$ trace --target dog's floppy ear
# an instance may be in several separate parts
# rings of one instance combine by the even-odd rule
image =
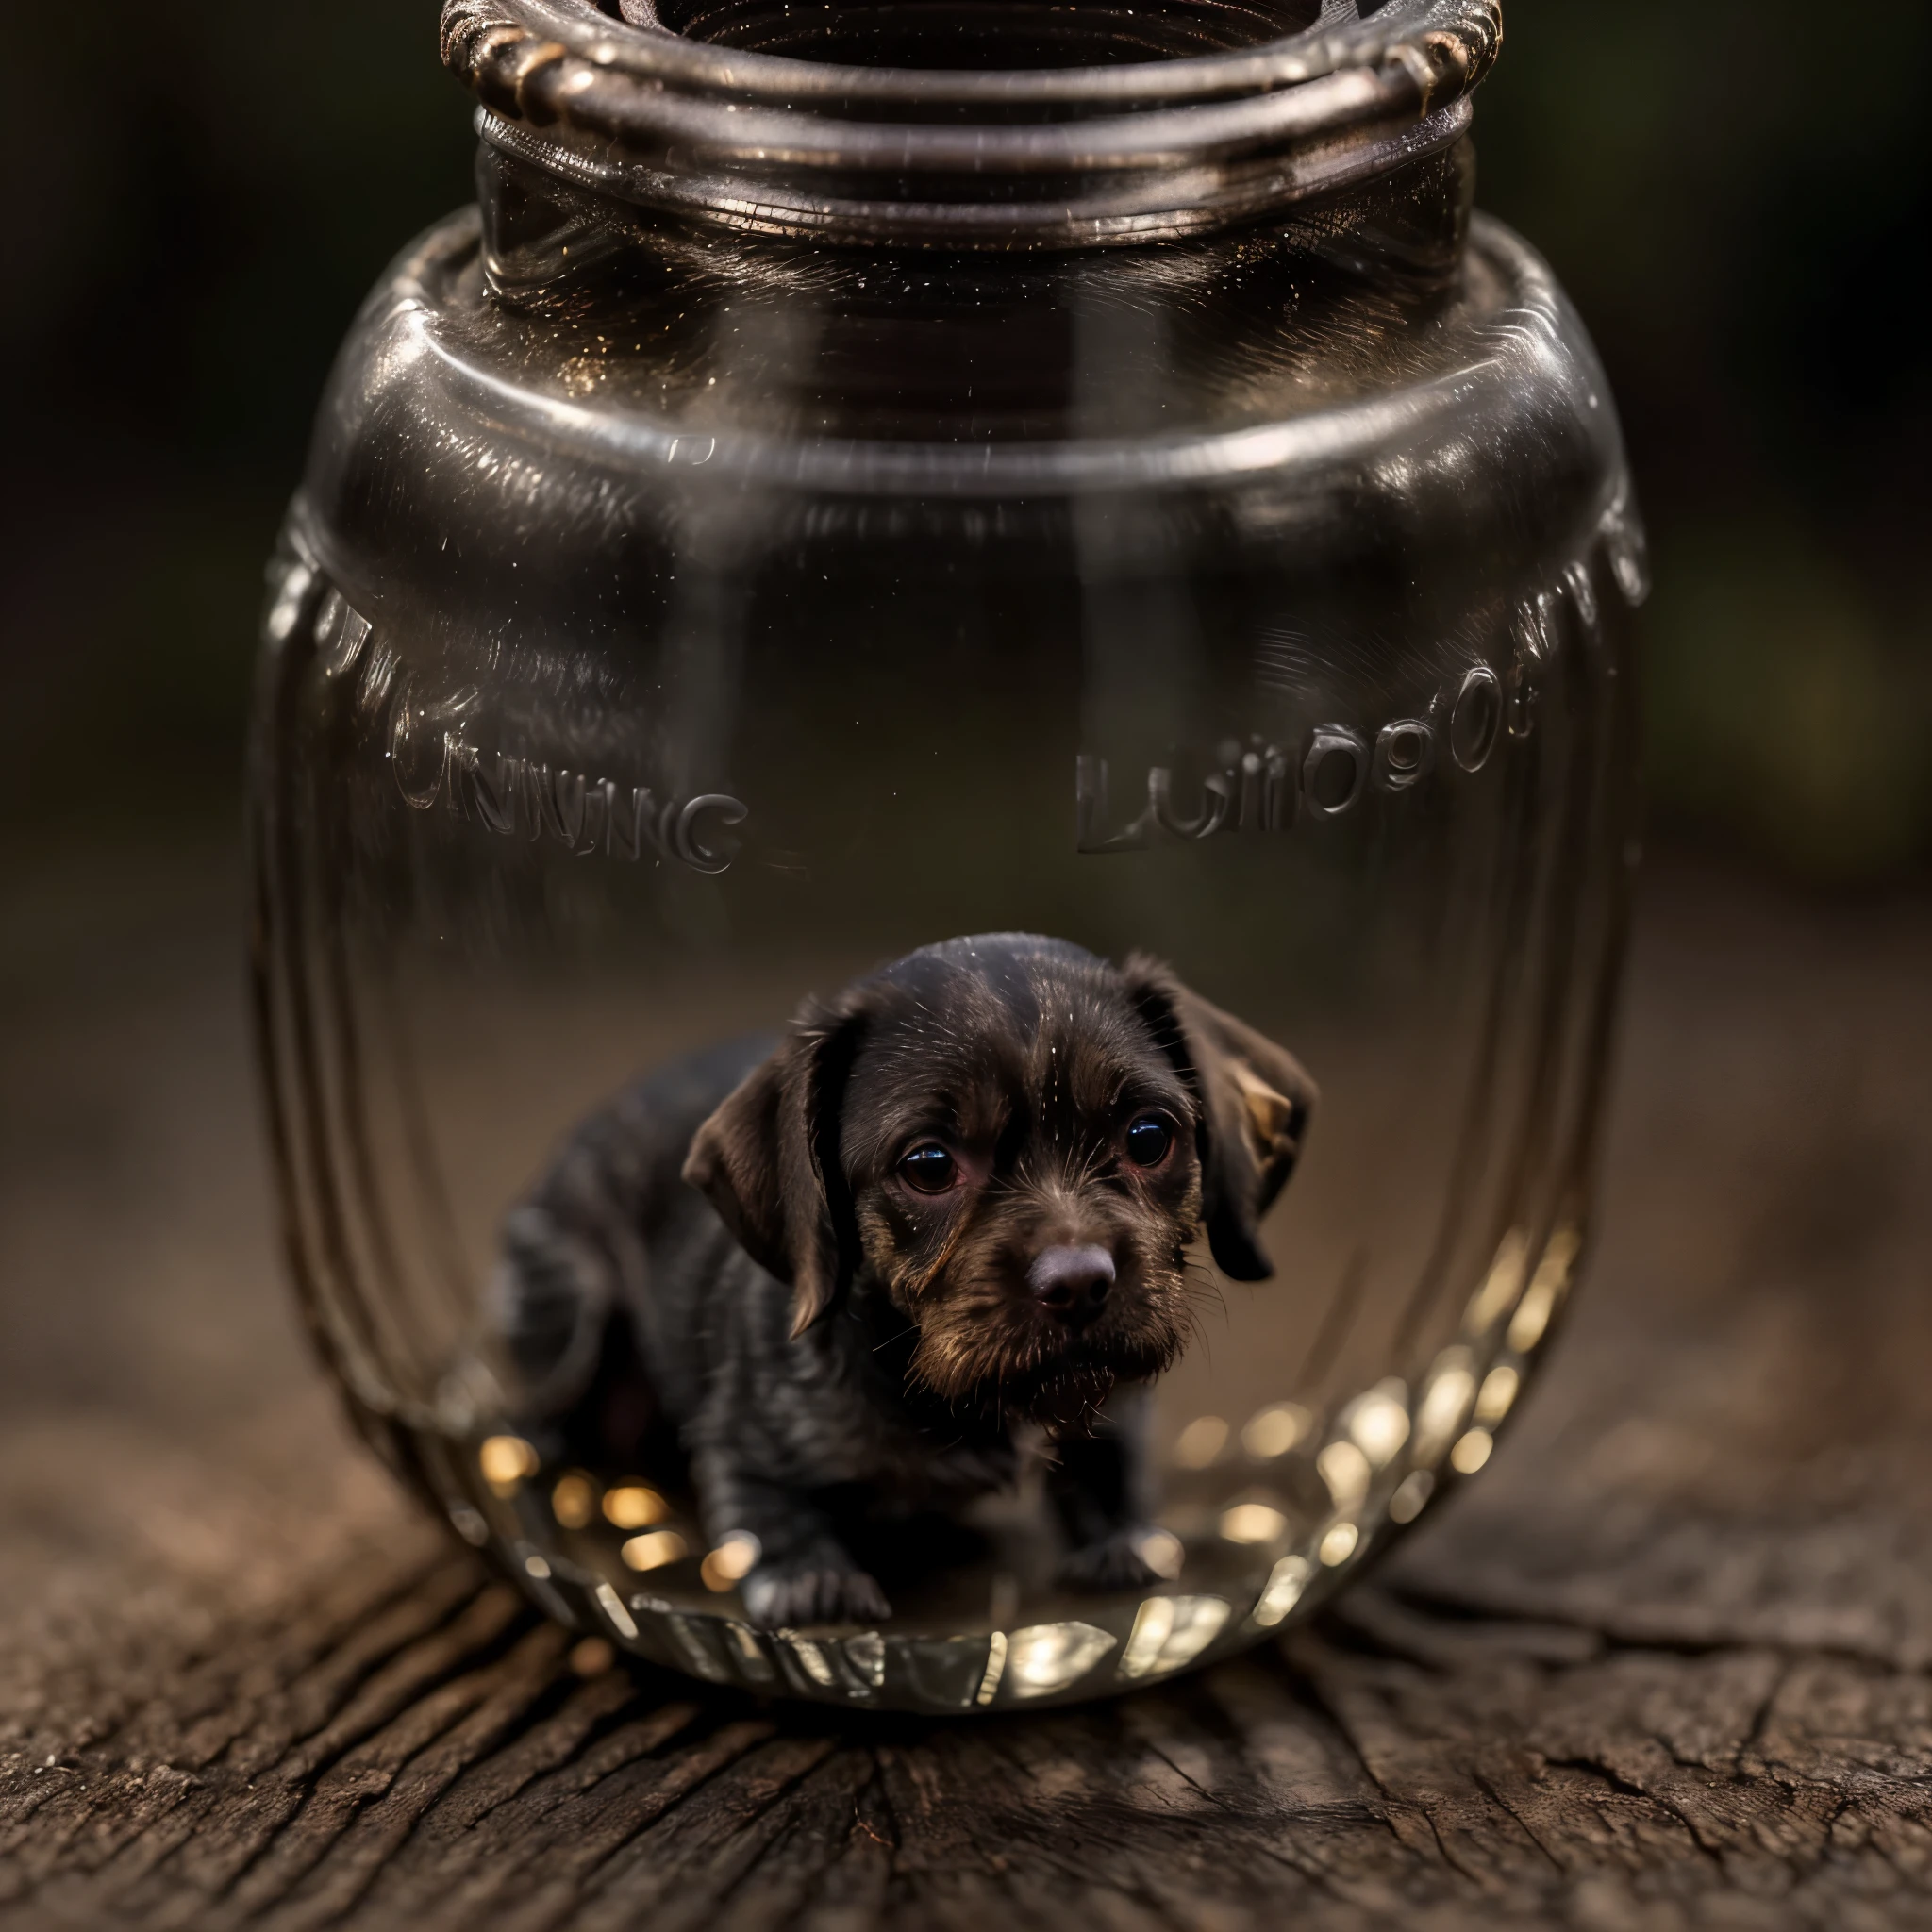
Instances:
[[[1205,1222],[1215,1263],[1232,1280],[1257,1281],[1271,1277],[1274,1267],[1258,1244],[1259,1222],[1291,1174],[1319,1090],[1300,1063],[1281,1047],[1186,988],[1164,964],[1145,956],[1134,956],[1124,968],[1131,995],[1160,1045],[1197,1097],[1201,1114],[1198,1136]]]
[[[782,1045],[741,1082],[698,1128],[681,1173],[685,1181],[702,1191],[752,1259],[793,1289],[793,1336],[801,1334],[827,1308],[848,1274],[857,1250],[856,1225],[839,1156],[839,1125],[846,1082],[863,1022],[859,1013],[808,1008],[795,1021]]]

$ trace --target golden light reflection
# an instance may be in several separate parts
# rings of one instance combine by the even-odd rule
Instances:
[[[1280,1510],[1257,1501],[1235,1504],[1222,1513],[1219,1525],[1221,1537],[1228,1541],[1244,1544],[1262,1544],[1274,1541],[1286,1535],[1289,1526],[1287,1518]]]
[[[1406,1385],[1398,1378],[1388,1378],[1350,1403],[1341,1418],[1347,1433],[1374,1468],[1385,1467],[1407,1441],[1410,1431]]]
[[[1410,1473],[1391,1494],[1388,1507],[1391,1520],[1399,1524],[1407,1524],[1419,1515],[1432,1494],[1435,1482],[1433,1472],[1425,1469],[1418,1469]]]
[[[1169,1581],[1178,1577],[1184,1563],[1185,1550],[1178,1537],[1164,1529],[1153,1529],[1142,1534],[1135,1543],[1135,1550],[1154,1574]]]
[[[622,1546],[620,1554],[626,1566],[640,1572],[655,1569],[681,1560],[689,1552],[684,1538],[674,1530],[660,1529],[631,1537]]]
[[[719,1592],[729,1591],[756,1566],[761,1554],[761,1544],[756,1535],[741,1531],[732,1533],[708,1553],[701,1565],[701,1576],[708,1589]]]
[[[1300,1599],[1311,1573],[1309,1564],[1302,1557],[1291,1556],[1282,1558],[1275,1564],[1252,1614],[1252,1623],[1258,1627],[1272,1627],[1281,1622]]]
[[[588,1637],[576,1643],[569,1653],[568,1663],[573,1673],[582,1678],[591,1678],[603,1674],[613,1666],[616,1654],[611,1644],[602,1637]]]
[[[1507,1335],[1508,1346],[1519,1354],[1527,1353],[1541,1339],[1555,1307],[1556,1291],[1553,1286],[1538,1280],[1527,1290],[1510,1321]]]
[[[1571,1272],[1583,1245],[1583,1232],[1574,1225],[1566,1224],[1553,1230],[1538,1271],[1540,1274],[1553,1272],[1559,1276],[1558,1287],[1567,1286]]]
[[[1483,1424],[1492,1426],[1507,1417],[1520,1388],[1520,1376],[1515,1369],[1507,1365],[1497,1365],[1485,1378],[1475,1403],[1474,1412],[1476,1420]]]
[[[991,1633],[987,1663],[974,1700],[975,1704],[982,1707],[990,1704],[999,1686],[1007,1660],[1008,1645],[1006,1633],[1000,1629]]]
[[[1228,1424],[1219,1416],[1198,1417],[1184,1427],[1175,1441],[1173,1458],[1179,1467],[1187,1469],[1204,1469],[1211,1465],[1221,1455],[1229,1436]]]
[[[1554,1231],[1529,1286],[1509,1323],[1507,1338],[1509,1347],[1519,1353],[1526,1353],[1541,1340],[1560,1295],[1568,1286],[1572,1267],[1582,1242],[1579,1231],[1566,1226]]]
[[[1332,1567],[1344,1563],[1356,1551],[1360,1541],[1360,1530],[1354,1522],[1343,1521],[1333,1524],[1324,1534],[1317,1550],[1322,1565]]]
[[[1264,1407],[1252,1416],[1241,1431],[1241,1446],[1248,1456],[1258,1460],[1271,1460],[1288,1453],[1308,1434],[1314,1420],[1310,1411],[1300,1404],[1282,1402]]]
[[[1470,1302],[1465,1319],[1466,1332],[1480,1338],[1499,1319],[1519,1295],[1527,1265],[1527,1235],[1523,1229],[1511,1227],[1503,1238],[1485,1280]]]
[[[1116,1641],[1110,1634],[1081,1622],[1029,1626],[1008,1633],[1005,1674],[1017,1699],[1052,1694],[1071,1686],[1115,1646]]]
[[[478,1469],[492,1491],[501,1497],[514,1492],[521,1481],[536,1473],[540,1466],[540,1457],[531,1443],[514,1435],[495,1435],[485,1440],[477,1449]]]
[[[537,1554],[530,1554],[525,1557],[523,1567],[527,1574],[538,1580],[547,1580],[552,1574],[551,1566],[544,1557]]]
[[[1151,1597],[1142,1603],[1117,1668],[1119,1677],[1132,1679],[1177,1671],[1192,1661],[1216,1638],[1227,1621],[1231,1606],[1215,1596]]]
[[[1481,1469],[1490,1457],[1493,1445],[1493,1437],[1485,1429],[1478,1427],[1468,1431],[1457,1440],[1451,1451],[1449,1458],[1451,1465],[1459,1474],[1473,1474]]]
[[[641,1483],[627,1482],[606,1491],[601,1506],[606,1519],[618,1528],[636,1530],[662,1522],[669,1513],[669,1506],[656,1491]]]
[[[559,1477],[552,1490],[551,1506],[553,1516],[559,1525],[568,1529],[582,1529],[593,1519],[597,1508],[597,1489],[593,1479],[581,1471],[570,1471]]]
[[[1328,1489],[1335,1507],[1340,1510],[1352,1510],[1359,1507],[1367,1492],[1373,1473],[1368,1458],[1355,1442],[1343,1438],[1326,1444],[1316,1458],[1317,1469]]]
[[[822,1688],[830,1689],[837,1687],[837,1676],[820,1643],[813,1640],[788,1633],[782,1633],[782,1640],[811,1679]]]
[[[1455,1346],[1442,1352],[1437,1358],[1417,1412],[1416,1455],[1420,1460],[1433,1461],[1460,1429],[1466,1418],[1476,1386],[1468,1350]]]

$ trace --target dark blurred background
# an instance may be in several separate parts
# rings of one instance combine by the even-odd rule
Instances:
[[[1546,250],[1593,328],[1615,382],[1657,549],[1647,708],[1652,833],[1716,842],[1827,886],[1870,887],[1923,866],[1932,847],[1932,596],[1917,547],[1931,506],[1932,345],[1916,300],[1932,181],[1919,78],[1932,51],[1932,11],[1919,0],[1866,0],[1853,34],[1801,0],[1511,0],[1504,61],[1479,100],[1481,199]],[[336,0],[332,7],[275,8],[222,0],[168,9],[120,3],[67,12],[36,49],[44,84],[10,98],[14,156],[33,158],[11,198],[5,325],[9,433],[0,655],[0,825],[10,847],[93,832],[166,837],[232,826],[260,562],[299,467],[309,415],[331,352],[359,295],[408,235],[470,194],[469,103],[438,64],[433,0]]]

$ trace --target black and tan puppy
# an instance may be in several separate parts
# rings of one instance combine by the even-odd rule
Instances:
[[[1146,1582],[1131,1391],[1173,1364],[1190,1336],[1195,1296],[1186,1251],[1204,1235],[1221,1270],[1240,1281],[1270,1274],[1257,1226],[1293,1166],[1315,1090],[1293,1058],[1141,957],[1121,967],[1048,937],[1003,934],[951,941],[915,953],[799,1016],[784,1038],[721,1048],[651,1074],[578,1129],[534,1195],[509,1217],[496,1304],[532,1430],[552,1453],[620,1466],[687,1471],[708,1539],[749,1533],[761,1555],[741,1587],[749,1616],[767,1626],[885,1617],[882,1591],[848,1552],[841,1527],[891,1511],[950,1508],[1013,1480],[1016,1427],[1037,1424],[1056,1447],[1049,1485],[1069,1539],[1068,1580],[1100,1588]]]

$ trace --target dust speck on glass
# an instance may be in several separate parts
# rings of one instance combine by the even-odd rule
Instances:
[[[975,1712],[1115,1692],[1216,1658],[1304,1617],[1491,1454],[1561,1316],[1584,1245],[1631,843],[1630,610],[1645,594],[1644,547],[1605,381],[1578,319],[1528,246],[1471,208],[1473,95],[1501,42],[1494,0],[905,0],[448,1],[443,56],[477,97],[479,199],[408,246],[351,328],[271,574],[252,757],[257,1009],[272,1139],[302,1306],[364,1432],[404,1478],[552,1617],[592,1638],[721,1683],[860,1706]]]

